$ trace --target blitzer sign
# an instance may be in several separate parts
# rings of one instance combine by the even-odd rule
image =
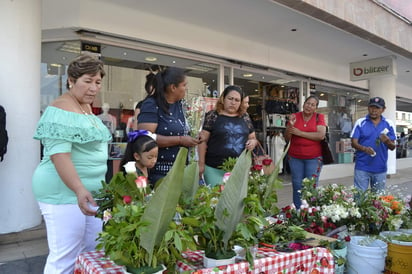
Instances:
[[[350,80],[353,81],[364,80],[376,77],[387,75],[396,75],[396,71],[394,59],[396,57],[390,56],[385,57],[372,59],[360,62],[350,63]]]

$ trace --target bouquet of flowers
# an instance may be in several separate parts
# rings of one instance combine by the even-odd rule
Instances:
[[[303,226],[307,231],[318,234],[325,234],[341,226],[346,226],[351,233],[372,234],[379,234],[379,232],[387,230],[397,230],[401,228],[408,228],[412,227],[411,219],[412,215],[410,205],[411,196],[402,197],[399,193],[389,194],[394,191],[389,188],[384,192],[376,192],[369,190],[363,192],[353,187],[347,187],[342,185],[334,184],[318,187],[315,186],[315,179],[304,179],[302,190],[302,205],[300,209],[296,209],[293,205],[282,209],[283,215],[289,223]]]
[[[197,96],[192,98],[190,105],[185,104],[186,123],[187,123],[189,129],[189,133],[191,137],[195,138],[199,138],[199,135],[202,129],[205,115],[206,111],[206,102],[201,96]],[[194,149],[190,149],[189,161],[198,161],[197,148],[192,148]]]

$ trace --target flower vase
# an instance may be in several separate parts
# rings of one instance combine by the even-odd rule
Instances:
[[[347,253],[347,247],[345,246],[344,248],[340,249],[332,249],[331,252],[332,253],[334,257],[335,269],[335,274],[344,274],[345,272],[345,268]],[[343,262],[345,263],[338,265],[338,259],[341,258],[345,261]]]
[[[211,268],[220,266],[224,265],[233,264],[236,262],[236,256],[226,259],[217,259],[209,258],[204,255],[203,259],[203,263],[205,268]]]

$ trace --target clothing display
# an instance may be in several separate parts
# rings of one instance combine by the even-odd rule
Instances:
[[[102,106],[102,111],[104,112],[96,117],[100,118],[104,125],[108,128],[112,135],[113,133],[114,135],[117,125],[116,117],[110,114],[109,113],[110,106],[106,103],[105,102]]]

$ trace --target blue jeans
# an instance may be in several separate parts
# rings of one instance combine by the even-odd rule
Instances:
[[[316,186],[318,183],[319,177],[323,163],[322,161],[322,157],[320,157],[309,159],[300,159],[289,156],[289,163],[291,172],[293,191],[293,202],[297,209],[299,209],[301,205],[301,193],[300,193],[302,186],[302,182],[304,178],[310,179],[315,176],[316,180]]]
[[[359,189],[363,191],[367,190],[370,184],[372,190],[376,191],[383,190],[385,189],[386,179],[386,172],[378,173],[374,173],[355,169],[354,174],[354,186]]]

